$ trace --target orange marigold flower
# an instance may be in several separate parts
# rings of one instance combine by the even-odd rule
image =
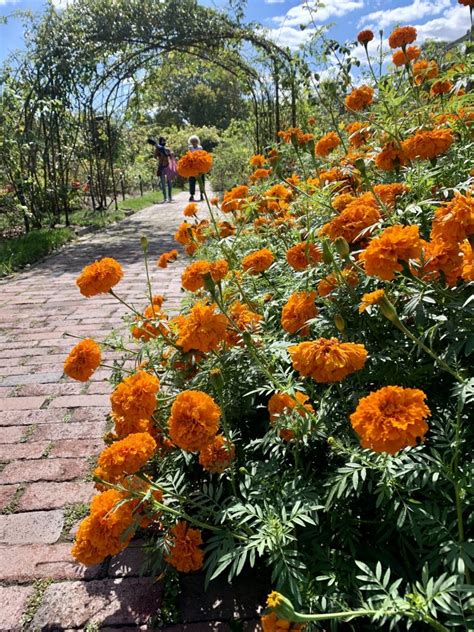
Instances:
[[[370,306],[378,304],[383,298],[385,295],[384,289],[380,289],[369,293],[365,293],[362,297],[361,303],[359,307],[359,313],[362,313]]]
[[[393,64],[398,67],[409,64],[411,60],[412,61],[418,59],[421,54],[421,49],[417,46],[408,46],[405,51],[401,50],[397,50],[393,53],[392,60]]]
[[[274,612],[270,612],[269,614],[261,616],[261,625],[264,632],[299,632],[305,627],[301,624],[296,624],[284,619],[279,619]]]
[[[100,347],[93,339],[87,338],[78,343],[71,351],[65,361],[64,366],[64,373],[73,379],[84,382],[88,380],[94,372],[100,366],[101,360],[101,354]]]
[[[327,296],[335,290],[339,285],[339,279],[335,273],[331,273],[320,281],[317,287],[318,293],[321,297]],[[346,268],[342,270],[342,275],[346,283],[353,287],[358,284],[359,278],[356,270],[352,268]]]
[[[318,177],[321,185],[326,185],[329,183],[340,183],[337,187],[333,187],[333,190],[339,192],[348,189],[352,188],[354,182],[353,178],[350,173],[342,171],[343,170],[337,168],[333,168],[326,171],[321,171]]]
[[[395,142],[389,141],[391,142],[386,143],[380,152],[376,156],[375,163],[378,168],[387,171],[391,171],[407,164],[408,159],[402,147],[398,146]]]
[[[314,140],[314,135],[310,133],[304,133],[300,135],[298,139],[298,143],[301,145],[303,145],[310,142]]]
[[[430,131],[419,131],[413,136],[402,142],[403,150],[411,161],[417,158],[426,159],[431,159],[447,152],[451,146],[454,140],[451,129],[437,129]]]
[[[219,231],[219,235],[221,238],[225,238],[234,235],[236,231],[236,227],[232,224],[230,222],[223,220],[225,221],[220,221],[218,225]]]
[[[409,26],[405,26],[403,27],[399,27],[394,30],[389,37],[389,46],[392,48],[405,48],[407,45],[412,43],[416,40],[417,34],[416,28]]]
[[[339,381],[364,367],[368,354],[363,344],[349,343],[341,343],[335,338],[327,339],[321,338],[314,341],[303,342],[288,349],[293,363],[293,368],[303,376],[309,376],[319,383],[326,383]]]
[[[311,292],[297,292],[292,294],[282,309],[281,324],[284,330],[291,334],[298,333],[303,336],[309,335],[309,327],[307,321],[316,317],[318,313],[315,303],[317,293],[313,291]]]
[[[203,150],[198,150],[194,151],[189,151],[177,161],[177,170],[179,175],[185,178],[194,177],[198,177],[209,172],[212,167],[213,161],[212,155]]]
[[[278,151],[274,148],[267,152],[268,161],[273,164],[273,163],[277,162],[280,158],[280,155]]]
[[[474,8],[474,0],[458,0],[458,3],[464,6],[471,7],[469,8]]]
[[[378,184],[374,186],[374,190],[375,194],[379,197],[384,204],[391,208],[394,207],[397,197],[408,191],[409,189],[406,184],[398,183],[392,183],[388,184]]]
[[[460,243],[474,234],[474,199],[471,194],[464,195],[457,193],[453,199],[447,203],[443,205],[436,211],[432,226],[431,235],[431,239],[441,239],[448,243]]]
[[[270,423],[274,425],[282,421],[282,417],[290,416],[294,411],[303,417],[307,412],[314,413],[312,405],[308,403],[309,397],[304,393],[297,391],[293,397],[286,393],[274,393],[267,404],[270,418]],[[289,428],[283,428],[280,432],[281,439],[288,441],[294,438],[294,431]]]
[[[192,241],[193,233],[193,229],[192,225],[185,221],[181,223],[174,237],[175,240],[182,245],[186,246]]]
[[[293,194],[292,190],[280,184],[276,184],[266,191],[265,190],[264,196],[268,198],[274,198],[282,200],[287,201],[291,199]]]
[[[221,205],[221,210],[225,213],[241,210],[243,205],[247,202],[247,200],[249,193],[249,189],[246,185],[241,185],[235,187],[229,191],[224,192],[223,201]]]
[[[149,419],[132,420],[117,416],[113,414],[112,416],[114,421],[115,432],[118,438],[122,439],[131,434],[138,433],[148,433],[153,436],[156,432],[152,421]]]
[[[219,345],[225,338],[227,324],[227,320],[224,315],[215,312],[216,305],[206,305],[201,302],[197,302],[193,307],[187,317],[183,317],[178,324],[179,335],[177,343],[186,353],[192,350],[196,350],[206,353],[217,349]]]
[[[461,275],[462,279],[467,282],[474,281],[474,261],[473,250],[469,242],[467,240],[461,244],[460,249],[463,256],[462,260]]]
[[[267,179],[270,175],[273,169],[269,168],[270,169],[259,168],[254,171],[249,177],[249,178],[251,182],[255,182],[259,180]]]
[[[432,79],[438,76],[439,72],[438,64],[433,60],[430,61],[426,60],[420,60],[413,64],[413,73],[418,84],[419,84],[428,79]]]
[[[332,198],[331,202],[331,206],[339,213],[343,211],[349,204],[357,199],[356,197],[349,193],[342,193]]]
[[[265,156],[264,156],[260,154],[256,154],[251,157],[249,161],[250,165],[257,168],[262,167],[266,164],[267,160],[266,160]]]
[[[112,410],[115,415],[130,421],[138,421],[142,419],[151,419],[156,406],[156,395],[159,389],[160,384],[157,377],[144,371],[139,371],[123,380],[116,388],[111,396]]]
[[[232,319],[240,330],[254,331],[262,319],[261,315],[253,311],[245,304],[239,301],[235,301],[230,307],[229,309]]]
[[[430,93],[434,96],[438,95],[447,94],[453,89],[453,83],[448,80],[439,80],[434,83],[431,87]]]
[[[219,202],[219,198],[216,196],[212,197],[211,197],[209,201],[211,205],[216,206],[218,206]]]
[[[321,250],[312,243],[310,242],[304,241],[289,248],[286,254],[286,258],[289,265],[296,270],[300,271],[305,269],[309,266],[312,266],[321,261],[322,255]]]
[[[170,544],[170,551],[165,557],[166,561],[180,572],[189,572],[198,570],[202,567],[204,558],[204,552],[199,548],[202,543],[202,538],[200,530],[189,527],[188,523],[184,521],[178,521],[175,526],[171,528],[169,536]]]
[[[243,258],[242,262],[243,270],[254,275],[262,272],[266,270],[271,266],[275,259],[274,255],[269,249],[263,248],[263,249],[253,252]]]
[[[108,555],[114,555],[125,549],[132,538],[135,530],[131,528],[134,521],[132,504],[128,502],[123,503],[124,493],[111,489],[97,495],[92,499],[90,515],[83,520],[79,527],[71,553],[76,560],[86,565],[100,564]]]
[[[381,218],[379,207],[373,195],[369,193],[357,198],[352,202],[348,204],[342,212],[328,223],[324,225],[319,234],[326,235],[333,241],[339,237],[343,237],[349,244],[358,241],[362,237],[361,233],[366,233],[366,229],[377,223]]]
[[[162,253],[157,261],[157,266],[161,268],[167,268],[168,264],[169,263],[175,261],[178,257],[178,251],[176,250],[171,250],[171,251],[163,253]]]
[[[429,428],[425,420],[430,415],[430,411],[424,402],[426,396],[424,392],[418,389],[404,388],[397,386],[386,386],[368,395],[360,400],[355,412],[350,416],[352,426],[361,439],[362,447],[371,449],[377,452],[385,452],[393,454],[406,447],[416,445],[424,436]]]
[[[217,435],[210,444],[201,450],[199,457],[199,462],[205,470],[211,473],[222,473],[229,467],[235,456],[235,448],[234,444],[230,442],[222,435]]]
[[[120,281],[123,276],[123,271],[121,265],[113,258],[105,257],[85,267],[84,267],[76,281],[82,295],[88,297],[103,293],[107,293]]]
[[[212,397],[201,391],[187,390],[177,396],[171,408],[171,413],[168,422],[170,439],[180,448],[191,452],[200,451],[212,442],[218,430],[221,410]]]
[[[198,204],[194,202],[187,204],[184,209],[182,214],[186,217],[192,217],[196,216],[199,209]]]
[[[134,474],[140,470],[148,461],[154,453],[157,446],[155,441],[149,433],[145,432],[130,434],[124,438],[113,443],[102,451],[99,457],[97,467],[94,472],[95,476],[105,481],[112,483],[119,481],[129,475]]]
[[[318,156],[323,157],[327,156],[331,152],[341,143],[339,136],[333,131],[327,134],[320,139],[316,144],[315,148],[315,152]]]
[[[163,312],[160,309],[159,303],[155,303],[146,307],[141,318],[139,315],[135,316],[135,321],[137,321],[141,324],[132,328],[132,336],[137,339],[141,339],[147,341],[152,338],[156,338],[159,334],[166,335],[168,334],[168,328],[165,322],[167,319],[167,315]]]
[[[227,261],[223,259],[221,259],[211,262],[210,267],[210,273],[212,278],[215,282],[219,282],[225,278],[229,271],[229,267]]]
[[[297,127],[291,127],[286,130],[278,132],[278,135],[284,142],[289,143],[291,142],[294,143],[304,144],[305,140],[302,140],[305,136],[310,136],[312,140],[313,136],[311,134],[305,135],[301,129]]]
[[[370,135],[368,124],[357,121],[351,123],[347,125],[346,129],[349,135],[349,141],[351,146],[357,148],[366,143]]]
[[[187,290],[192,292],[196,291],[204,286],[204,279],[205,275],[210,273],[210,262],[206,261],[196,261],[187,266],[183,272],[181,279],[182,287]]]
[[[372,239],[368,246],[361,254],[359,259],[363,264],[367,274],[378,277],[383,280],[390,281],[394,278],[396,272],[401,272],[403,268],[399,261],[407,262],[420,256],[422,244],[419,235],[419,227],[415,225],[409,226],[394,225],[384,230],[379,237]]]
[[[357,39],[360,44],[365,46],[371,41],[374,39],[374,33],[370,29],[367,29],[360,31],[357,36]]]
[[[292,185],[297,187],[301,182],[301,178],[295,173],[292,174],[292,175],[286,178],[286,182]]]
[[[447,242],[442,239],[434,239],[431,242],[424,244],[422,261],[415,273],[426,279],[436,279],[443,275],[448,285],[455,285],[462,272],[463,259],[461,251],[457,243]]]
[[[345,101],[346,109],[356,111],[361,111],[368,107],[372,103],[374,91],[372,87],[365,85],[354,89],[350,94],[346,96]]]
[[[252,332],[256,331],[262,319],[261,315],[253,311],[245,304],[239,301],[235,301],[229,308],[230,315],[234,324],[240,332],[248,331]],[[239,344],[240,340],[239,333],[233,329],[229,328],[227,334],[227,341],[229,345],[234,345]]]

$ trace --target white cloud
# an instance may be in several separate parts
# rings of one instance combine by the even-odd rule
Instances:
[[[16,4],[20,1],[18,0],[0,0],[0,6],[4,6],[12,4]]]
[[[288,47],[293,50],[297,49],[302,44],[308,41],[316,33],[316,29],[308,28],[304,30],[288,26],[283,26],[279,28],[266,30],[265,34],[277,44],[282,47]]]
[[[264,0],[264,3],[267,4],[282,4],[286,1],[284,0]]]
[[[416,27],[418,35],[417,39],[417,43],[421,44],[427,40],[439,40],[449,42],[453,41],[465,34],[469,29],[469,12],[467,8],[458,4],[451,6],[448,0],[448,7],[436,12],[437,13],[443,12],[441,16],[432,19],[420,24],[414,18],[400,19],[398,16],[389,21],[382,18],[372,24],[367,23],[368,15],[359,22],[367,28],[371,28],[374,30],[388,26],[393,26],[398,23],[401,24],[409,24]],[[436,0],[438,6],[442,6],[443,0]],[[414,6],[415,2],[409,7],[401,7],[404,8],[409,8]],[[393,12],[386,11],[387,15]]]
[[[364,8],[365,0],[330,0],[323,6],[318,6],[319,3],[315,0],[308,0],[296,6],[289,9],[285,15],[275,16],[272,20],[280,25],[290,26],[298,26],[301,24],[307,24],[312,21],[322,23],[331,18],[339,18],[352,11]]]
[[[423,42],[428,39],[440,40],[449,42],[453,41],[466,34],[469,29],[469,10],[466,6],[457,5],[445,11],[441,17],[429,21],[424,24],[419,25],[415,25],[417,29],[419,42]]]
[[[378,29],[385,28],[390,25],[397,24],[405,25],[406,24],[412,24],[428,16],[438,15],[443,11],[451,7],[451,0],[413,0],[412,4],[395,8],[388,10],[381,10],[370,13],[359,20],[359,27],[368,23],[375,24]]]

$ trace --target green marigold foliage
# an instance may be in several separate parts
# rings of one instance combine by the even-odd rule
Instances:
[[[474,553],[472,505],[473,445],[472,409],[474,384],[468,373],[474,346],[472,331],[472,265],[473,207],[472,96],[464,93],[471,64],[468,56],[461,66],[446,61],[438,69],[438,76],[419,80],[413,63],[372,81],[372,88],[343,101],[322,97],[314,120],[282,133],[280,144],[253,158],[248,184],[203,207],[177,232],[177,240],[197,260],[183,275],[183,286],[191,288],[178,319],[167,319],[153,294],[152,273],[148,299],[157,306],[129,316],[136,346],[114,335],[113,347],[123,347],[123,360],[116,361],[115,384],[124,379],[131,360],[159,377],[161,385],[153,418],[116,420],[116,433],[150,431],[157,436],[158,452],[139,474],[146,489],[131,486],[127,471],[116,488],[139,501],[138,516],[148,507],[151,559],[157,570],[166,560],[180,570],[199,569],[204,549],[204,567],[209,581],[225,573],[231,580],[249,566],[286,600],[269,600],[278,616],[300,622],[332,619],[331,630],[357,616],[356,630],[422,628],[470,630],[474,626],[473,591]],[[206,438],[215,431],[216,403],[220,409],[219,436],[210,448]],[[173,446],[178,434],[180,445],[200,445],[200,454]],[[441,95],[438,81],[449,82]],[[152,490],[163,494],[153,501]]]

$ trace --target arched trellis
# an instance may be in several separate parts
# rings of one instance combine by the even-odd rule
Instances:
[[[29,88],[22,109],[25,133],[18,143],[20,154],[29,141],[28,135],[46,110],[44,103],[53,101],[56,105],[48,112],[47,121],[58,131],[57,140],[48,139],[41,153],[33,141],[28,146],[27,159],[17,173],[10,174],[21,202],[34,208],[38,200],[33,200],[40,183],[31,186],[31,175],[40,156],[43,164],[50,164],[54,173],[43,176],[50,179],[48,190],[53,191],[55,215],[65,212],[67,224],[69,204],[66,185],[70,175],[66,166],[55,172],[57,161],[65,158],[59,131],[63,126],[67,109],[74,111],[80,102],[90,117],[94,116],[94,95],[108,92],[112,95],[119,84],[139,71],[158,64],[162,55],[170,52],[185,53],[215,64],[245,82],[251,95],[254,110],[256,145],[258,149],[275,137],[280,125],[280,77],[284,74],[291,91],[291,124],[296,125],[296,85],[291,55],[254,29],[241,25],[224,14],[197,4],[196,0],[169,0],[165,3],[155,0],[78,0],[59,13],[52,7],[35,29],[28,60]],[[272,70],[264,79],[242,53],[242,46],[252,47],[261,53]],[[109,139],[108,152],[112,164],[112,153]],[[113,180],[113,164],[109,166]],[[110,101],[106,96],[106,109]]]

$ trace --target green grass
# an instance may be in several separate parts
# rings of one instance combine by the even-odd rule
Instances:
[[[137,211],[157,203],[161,202],[163,199],[163,194],[159,191],[150,191],[141,196],[131,198],[127,198],[124,200],[119,202],[119,209],[128,209],[132,210]],[[172,195],[175,195],[183,190],[180,188],[172,188]]]
[[[4,276],[28,264],[34,263],[46,255],[64,244],[74,237],[74,232],[69,228],[60,228],[56,229],[44,229],[34,230],[27,234],[0,243],[0,276]]]
[[[88,209],[84,209],[76,210],[71,213],[69,218],[72,225],[79,226],[85,226],[104,227],[114,222],[119,221],[125,218],[125,213],[121,210],[115,211],[117,210],[111,208],[106,211],[100,211]]]
[[[124,219],[126,216],[125,211],[131,210],[135,212],[162,201],[163,197],[161,191],[150,191],[141,196],[126,197],[126,200],[118,200],[118,210],[115,210],[113,205],[106,211],[95,211],[88,209],[75,210],[70,215],[70,221],[72,225],[104,227],[109,224]],[[173,189],[173,194],[180,193],[181,189]]]
[[[39,260],[49,253],[55,250],[73,238],[75,233],[69,228],[54,228],[33,230],[28,234],[0,241],[0,277],[10,274],[16,270]],[[142,196],[130,197],[118,203],[119,209],[111,208],[107,211],[103,212],[84,209],[73,211],[70,215],[70,221],[72,225],[81,226],[94,226],[100,228],[104,227],[114,222],[122,220],[126,217],[125,211],[130,210],[135,212],[162,201],[163,197],[161,191],[149,191]],[[179,188],[173,188],[173,196],[182,190]]]

